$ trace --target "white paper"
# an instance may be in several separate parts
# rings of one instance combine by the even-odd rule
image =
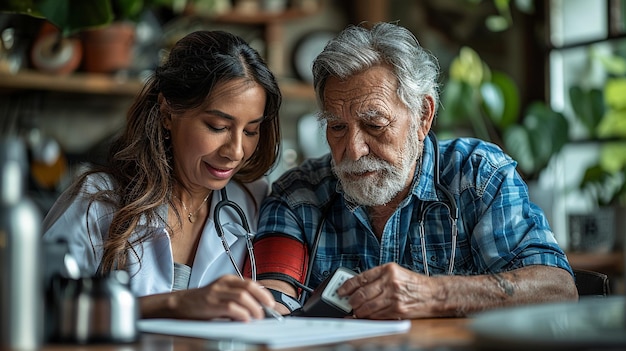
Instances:
[[[199,321],[168,319],[145,319],[138,322],[139,329],[143,332],[192,337],[216,340],[228,340],[263,345],[271,349],[276,349],[316,345],[334,343],[363,338],[408,332],[412,323],[408,320],[400,321],[381,321],[329,318],[285,317],[283,321],[272,319],[257,320],[249,322],[213,321]]]

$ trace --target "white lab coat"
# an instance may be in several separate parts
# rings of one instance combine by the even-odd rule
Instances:
[[[97,270],[102,258],[101,246],[107,235],[115,208],[108,203],[96,202],[90,208],[88,198],[82,195],[73,197],[67,192],[61,195],[49,212],[43,222],[44,240],[66,239],[69,244],[70,253],[75,257],[84,275],[93,275]],[[157,236],[150,241],[135,247],[140,258],[140,263],[135,255],[129,254],[129,272],[131,276],[131,289],[136,296],[141,296],[172,291],[173,284],[173,255],[168,233],[163,223],[148,224],[144,218],[137,227],[136,233],[143,233],[148,225],[157,232]],[[214,209],[221,196],[220,191],[215,191],[212,197],[209,216],[204,227],[193,264],[188,288],[205,286],[224,274],[237,274],[216,232],[214,222]],[[246,215],[252,236],[256,233],[258,212],[262,199],[268,194],[269,185],[265,178],[245,185],[254,199],[243,189],[241,184],[231,181],[226,186],[228,198],[240,206]],[[238,216],[233,210],[221,210],[220,216],[225,238],[231,249],[233,256],[241,270],[247,254],[245,231]],[[110,188],[110,179],[104,174],[91,175],[82,189],[92,193],[97,189]],[[158,211],[163,218],[167,218],[168,206],[164,204]]]

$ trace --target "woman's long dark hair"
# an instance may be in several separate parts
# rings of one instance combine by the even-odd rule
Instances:
[[[134,245],[147,239],[152,232],[130,240],[142,215],[150,223],[167,222],[160,217],[157,210],[164,203],[171,204],[171,192],[175,182],[172,165],[172,156],[159,103],[159,94],[165,100],[171,112],[175,113],[200,107],[212,93],[217,84],[243,78],[253,81],[265,89],[266,95],[264,118],[261,123],[259,144],[251,157],[234,177],[236,181],[244,183],[259,179],[271,169],[278,157],[280,136],[278,115],[282,97],[274,76],[258,53],[239,37],[223,31],[198,31],[189,34],[177,42],[171,50],[167,59],[154,73],[135,100],[128,112],[126,129],[111,145],[107,165],[93,170],[80,177],[77,184],[81,184],[87,175],[95,172],[104,171],[111,175],[115,185],[113,189],[100,191],[93,196],[92,201],[106,201],[114,204],[118,210],[113,217],[104,247],[100,271],[105,273],[111,270],[127,268],[127,255]]]

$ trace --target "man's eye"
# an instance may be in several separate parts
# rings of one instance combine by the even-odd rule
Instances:
[[[330,125],[329,128],[333,131],[341,131],[345,129],[345,126],[343,125]]]
[[[385,126],[383,125],[368,124],[367,126],[369,129],[376,130],[381,130],[385,128]]]

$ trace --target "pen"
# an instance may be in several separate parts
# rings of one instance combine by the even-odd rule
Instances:
[[[279,321],[281,322],[284,321],[284,317],[278,312],[272,308],[271,308],[268,306],[262,304],[262,307],[265,313],[266,317],[270,318],[274,318]]]

